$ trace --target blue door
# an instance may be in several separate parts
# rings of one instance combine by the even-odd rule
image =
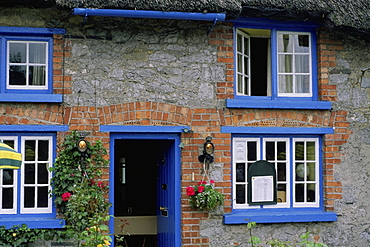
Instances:
[[[180,218],[180,160],[179,135],[173,134],[111,134],[111,141],[114,150],[111,149],[111,154],[114,159],[114,168],[111,169],[111,184],[112,184],[110,193],[114,194],[114,198],[110,197],[113,203],[112,212],[116,219],[123,217],[133,218],[147,216],[156,216],[157,220],[157,224],[156,235],[140,235],[131,234],[125,238],[125,241],[131,241],[133,246],[181,247]],[[115,228],[114,218],[111,222],[111,230]],[[120,164],[123,159],[125,164]]]
[[[168,143],[163,143],[163,148],[161,158],[159,162],[159,172],[157,188],[158,194],[158,206],[157,211],[158,223],[157,227],[158,235],[158,246],[175,246],[174,238],[175,234],[174,230],[175,228],[175,204],[173,199],[171,195],[175,194],[174,180],[173,182],[174,166],[175,162],[173,152],[173,141]]]

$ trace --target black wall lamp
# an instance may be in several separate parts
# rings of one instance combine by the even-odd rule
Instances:
[[[86,140],[82,138],[77,143],[77,150],[80,152],[81,156],[81,162],[78,167],[79,170],[82,171],[82,169],[85,169],[85,160],[87,153],[88,148],[88,144]],[[83,174],[86,176],[87,176],[87,174]]]
[[[206,141],[203,145],[203,154],[198,157],[199,162],[206,164],[206,170],[209,170],[209,164],[213,163],[214,159],[213,155],[214,153],[214,144],[210,141],[212,141],[212,137],[208,136],[206,137]]]
[[[87,148],[87,144],[86,140],[82,139],[80,139],[77,144],[77,148],[80,153],[84,153],[86,152],[88,147]]]

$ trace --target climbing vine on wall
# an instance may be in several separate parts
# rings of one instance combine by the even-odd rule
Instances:
[[[111,205],[104,196],[108,194],[109,188],[104,180],[102,180],[103,168],[107,166],[108,161],[103,158],[107,153],[100,140],[96,141],[93,145],[87,141],[87,150],[81,153],[77,148],[77,143],[83,138],[78,132],[71,132],[60,146],[60,151],[53,167],[49,169],[54,173],[51,181],[53,188],[52,192],[59,215],[66,221],[67,236],[77,240],[85,246],[110,246],[111,238],[108,234],[109,230],[107,224],[110,217],[108,213]]]

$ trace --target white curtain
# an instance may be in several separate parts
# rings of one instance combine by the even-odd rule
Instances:
[[[30,43],[29,46],[30,62],[30,66],[32,69],[30,68],[30,73],[32,72],[30,79],[32,78],[32,84],[29,85],[45,85],[45,81],[46,59],[46,43]],[[36,65],[31,65],[32,64],[38,64]]]

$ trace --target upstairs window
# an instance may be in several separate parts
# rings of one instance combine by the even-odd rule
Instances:
[[[318,81],[316,45],[316,27],[313,23],[289,22],[281,22],[263,19],[251,18],[241,18],[234,21],[234,97],[226,100],[226,106],[229,108],[249,108],[300,109],[320,109],[324,110],[331,109],[331,102],[325,101],[319,101],[318,92]]]
[[[48,43],[39,41],[9,41],[7,43],[7,89],[28,89],[33,90],[37,89],[42,90],[47,90],[49,86],[48,83],[48,70],[49,66],[48,53]]]
[[[242,96],[297,97],[312,97],[312,89],[311,46],[311,33],[285,32],[276,31],[277,39],[276,43],[271,41],[271,30],[251,29],[237,29],[236,47],[237,57],[236,55],[237,73],[237,95]],[[274,79],[273,71],[277,72]],[[271,63],[274,59],[278,63]],[[277,52],[272,54],[272,50]],[[275,70],[271,66],[276,66]],[[274,45],[276,49],[272,49]]]
[[[53,34],[62,34],[66,31],[62,29],[41,28],[6,27],[0,27],[0,54],[2,58],[0,61],[0,92],[0,102],[62,102],[62,94],[54,94],[53,81],[53,69],[54,71],[53,60],[54,43]]]

